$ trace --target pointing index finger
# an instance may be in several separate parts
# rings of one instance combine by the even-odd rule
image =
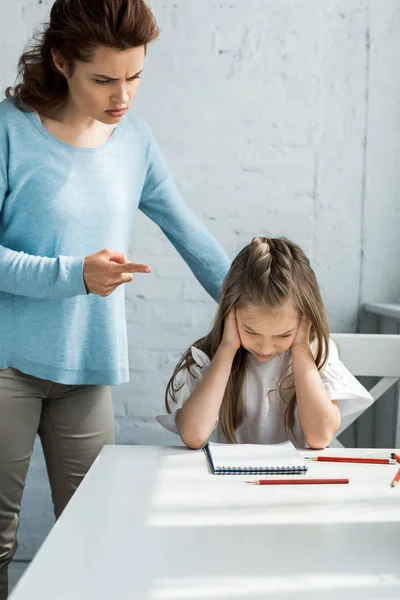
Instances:
[[[148,265],[129,262],[125,264],[120,266],[120,272],[131,273],[151,273],[151,267]]]

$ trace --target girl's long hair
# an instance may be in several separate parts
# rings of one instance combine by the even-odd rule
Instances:
[[[314,353],[316,366],[320,371],[326,363],[329,340],[329,327],[317,280],[309,261],[299,246],[285,238],[255,237],[252,242],[239,252],[226,276],[221,289],[219,305],[211,331],[204,337],[196,341],[193,345],[205,352],[211,361],[221,344],[224,328],[224,321],[231,309],[247,305],[256,305],[272,310],[280,307],[289,299],[300,315],[304,314],[311,322],[310,342],[315,340],[316,348]],[[243,421],[245,410],[243,391],[247,351],[241,346],[235,356],[221,407],[219,422],[225,437],[230,443],[236,443],[235,432]],[[285,425],[288,436],[294,437],[296,398],[293,375],[289,373],[280,380],[278,391],[283,401],[287,403],[285,414]],[[176,395],[181,388],[178,375],[182,370],[191,368],[195,363],[189,348],[183,355],[176,367],[166,389],[165,400],[167,412],[172,413],[173,404],[177,402]],[[283,395],[288,392],[289,397]]]
[[[57,51],[68,63],[71,75],[77,62],[91,62],[96,47],[103,46],[118,49],[122,51],[141,46],[145,46],[157,38],[159,31],[154,16],[144,0],[56,0],[51,10],[49,23],[44,24],[42,31],[38,31],[34,37],[32,45],[22,55],[18,64],[18,78],[20,82],[14,88],[8,87],[5,94],[8,98],[15,96],[18,107],[22,110],[35,110],[39,112],[50,113],[62,105],[68,94],[68,86],[66,78],[55,68],[52,52]]]

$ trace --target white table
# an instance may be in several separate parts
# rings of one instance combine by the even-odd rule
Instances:
[[[310,462],[308,477],[350,477],[350,485],[290,486],[253,486],[243,484],[249,476],[216,476],[209,474],[203,451],[190,451],[180,447],[119,446],[104,448],[86,478],[12,594],[11,600],[269,600],[358,600],[400,598],[400,485],[391,490],[390,483],[397,466]],[[386,450],[370,450],[329,449],[325,453],[374,456],[389,456]]]

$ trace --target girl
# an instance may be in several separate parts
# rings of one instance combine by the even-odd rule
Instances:
[[[20,84],[7,90],[7,98],[0,106],[0,600],[7,597],[7,567],[15,551],[19,508],[35,436],[39,432],[46,460],[56,517],[61,513],[103,445],[114,442],[113,417],[109,386],[128,381],[129,372],[123,283],[131,282],[134,272],[150,272],[149,266],[133,264],[127,258],[135,215],[138,208],[156,222],[179,251],[203,286],[215,299],[229,266],[227,255],[182,201],[147,124],[126,114],[139,86],[147,45],[158,37],[158,27],[144,0],[57,0],[51,9],[50,20],[35,45],[20,58]]]
[[[169,414],[178,403],[181,407],[172,414],[158,417],[159,422],[171,431],[179,434],[183,442],[191,448],[201,448],[213,434],[214,441],[234,443],[281,443],[289,438],[299,447],[323,448],[329,444],[340,424],[341,416],[363,409],[372,403],[372,397],[341,363],[334,342],[330,339],[327,319],[315,275],[306,256],[297,245],[284,238],[255,237],[236,257],[223,283],[219,306],[212,330],[186,351],[175,369],[166,389],[166,407]]]

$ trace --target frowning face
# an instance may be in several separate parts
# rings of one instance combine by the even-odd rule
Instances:
[[[295,338],[299,324],[300,318],[299,314],[291,302],[287,302],[277,309],[268,309],[262,306],[243,306],[236,309],[236,314],[239,333],[241,340],[242,346],[256,358],[260,362],[267,362],[279,354],[284,352],[289,349]]]
[[[95,51],[91,62],[76,62],[73,72],[61,56],[54,54],[54,64],[65,76],[68,82],[69,94],[66,102],[69,108],[84,118],[88,118],[110,125],[115,124],[121,119],[128,109],[137,91],[144,62],[145,50],[144,46],[123,51],[107,47],[99,46]]]

